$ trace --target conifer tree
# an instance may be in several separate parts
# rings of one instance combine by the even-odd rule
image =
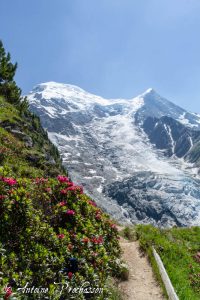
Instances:
[[[6,53],[2,42],[0,39],[0,95],[4,96],[7,101],[17,105],[18,104],[20,103],[21,97],[21,89],[17,86],[15,80],[14,82],[14,78],[16,71],[17,67],[17,63],[13,64],[11,61],[11,58],[10,53]]]

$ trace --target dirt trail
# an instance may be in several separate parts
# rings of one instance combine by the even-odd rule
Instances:
[[[140,252],[139,248],[139,244],[137,241],[131,242],[121,238],[120,240],[120,244],[123,251],[123,259],[128,265],[130,274],[129,276],[129,280],[120,283],[119,288],[124,296],[124,300],[162,300],[166,298],[162,295],[162,291],[155,279],[150,265],[146,256],[143,256]]]

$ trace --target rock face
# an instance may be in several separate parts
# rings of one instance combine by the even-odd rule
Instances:
[[[193,147],[200,139],[200,131],[195,130],[187,127],[179,122],[170,117],[164,116],[159,119],[151,117],[147,117],[143,123],[143,128],[145,132],[148,136],[151,143],[155,144],[157,149],[165,150],[164,153],[165,155],[170,157],[174,155],[180,158],[184,157]]]
[[[48,130],[49,137],[58,147],[64,162],[73,180],[83,185],[88,193],[106,210],[121,221],[135,223],[150,223],[161,226],[169,226],[178,225],[183,226],[200,225],[200,190],[198,170],[200,157],[200,116],[186,111],[158,95],[154,90],[150,89],[141,95],[132,99],[106,99],[90,94],[75,86],[51,82],[38,85],[28,95],[31,109],[41,118],[43,126]]]

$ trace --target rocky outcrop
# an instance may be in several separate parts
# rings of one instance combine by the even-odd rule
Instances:
[[[180,158],[184,157],[194,146],[198,142],[200,138],[200,131],[195,130],[187,127],[175,120],[170,117],[164,116],[159,119],[154,117],[147,117],[144,121],[142,126],[145,132],[148,136],[151,143],[155,145],[157,149],[164,150],[165,155],[170,156],[175,155]],[[192,160],[188,155],[188,161]]]

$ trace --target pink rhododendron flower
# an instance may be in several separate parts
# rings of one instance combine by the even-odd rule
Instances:
[[[45,191],[49,193],[53,192],[51,191],[53,190],[49,187],[45,188]]]
[[[98,205],[94,202],[95,201],[90,200],[89,199],[89,204],[95,207]]]
[[[69,280],[71,280],[73,276],[73,273],[72,272],[68,272],[68,276]]]
[[[4,290],[6,294],[5,293],[4,298],[5,300],[9,299],[12,294],[12,288],[11,287],[7,287],[5,288],[4,289]]]
[[[75,215],[75,211],[73,210],[67,210],[66,214],[69,215]]]
[[[3,178],[3,181],[6,183],[11,186],[17,184],[17,181],[13,178]]]
[[[70,191],[78,192],[82,194],[83,192],[83,188],[80,186],[71,186],[69,187],[65,190]]]
[[[83,194],[83,187],[81,186],[78,187],[79,189],[80,194]]]
[[[61,183],[69,182],[69,178],[65,176],[60,175],[58,176],[57,177],[58,181]]]
[[[66,236],[63,234],[58,234],[57,237],[61,239],[62,239]]]
[[[64,195],[67,194],[67,190],[65,189],[63,189],[59,192]]]
[[[117,229],[117,228],[116,224],[112,224],[109,226],[113,229]]]
[[[71,186],[67,188],[66,191],[76,191],[76,186]]]
[[[92,238],[92,242],[95,244],[102,244],[103,243],[103,239],[102,236],[98,237],[99,238],[94,237]]]
[[[64,201],[63,201],[58,204],[61,206],[65,206],[67,203]]]
[[[35,181],[37,184],[44,183],[48,181],[48,179],[42,177],[40,178],[36,178]]]
[[[81,240],[85,243],[87,243],[91,240],[87,237],[86,237]]]
[[[98,239],[99,244],[100,243],[103,243],[103,237],[101,235]]]
[[[81,193],[82,195],[83,191],[83,187],[74,185],[74,183],[72,182],[68,182],[67,184],[67,188],[61,190],[60,193],[63,194],[67,194],[68,191],[72,191]]]
[[[101,220],[101,214],[98,212],[95,217],[97,221],[98,220]]]

